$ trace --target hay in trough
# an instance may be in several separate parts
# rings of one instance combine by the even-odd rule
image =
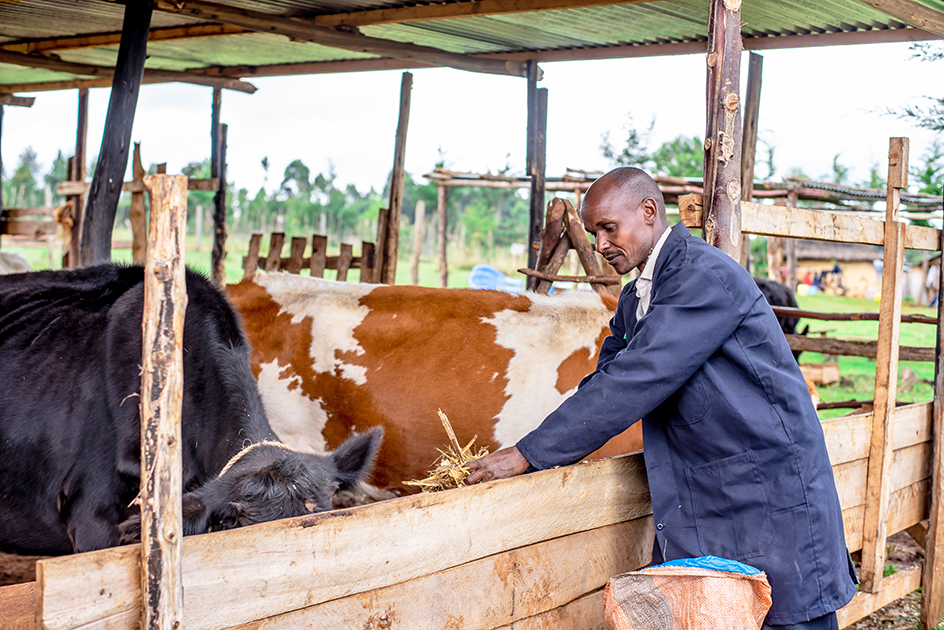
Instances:
[[[465,480],[471,472],[466,466],[469,462],[483,457],[489,454],[487,447],[481,447],[476,450],[475,443],[477,435],[465,446],[461,447],[447,417],[440,409],[438,413],[444,428],[448,436],[450,443],[446,451],[438,449],[441,455],[434,468],[428,472],[429,476],[421,480],[403,481],[404,484],[421,488],[425,492],[435,492],[465,486]]]

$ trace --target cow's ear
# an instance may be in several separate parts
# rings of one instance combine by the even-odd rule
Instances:
[[[366,432],[353,435],[331,454],[337,470],[336,478],[340,485],[340,490],[350,490],[360,481],[366,477],[373,464],[380,446],[384,430],[380,427],[375,427]]]

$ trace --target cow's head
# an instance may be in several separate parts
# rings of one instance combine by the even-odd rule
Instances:
[[[332,498],[338,490],[352,490],[367,476],[380,446],[383,430],[378,427],[361,434],[355,434],[329,455],[300,453],[278,442],[260,442],[247,447],[232,459],[216,478],[183,496],[182,503],[184,535],[190,535],[235,528],[332,509]],[[136,514],[121,525],[122,542],[131,542],[140,538],[140,515]]]

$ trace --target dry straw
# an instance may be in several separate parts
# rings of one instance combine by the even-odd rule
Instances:
[[[438,413],[450,442],[447,451],[439,450],[441,456],[433,469],[429,471],[429,476],[421,480],[405,481],[404,484],[421,488],[425,492],[435,492],[465,486],[465,480],[471,472],[466,466],[469,462],[483,457],[489,454],[487,447],[481,447],[475,452],[475,442],[477,435],[464,447],[460,446],[452,427],[447,417],[440,409]]]

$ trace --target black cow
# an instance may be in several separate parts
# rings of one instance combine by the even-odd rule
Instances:
[[[108,264],[69,271],[48,271],[0,277],[0,549],[22,553],[59,554],[92,550],[119,544],[121,523],[130,537],[139,527],[132,504],[139,492],[140,460],[140,422],[138,404],[142,344],[143,268]],[[379,428],[353,437],[328,456],[299,453],[279,443],[268,423],[249,364],[249,349],[236,314],[226,298],[202,276],[189,270],[186,276],[188,303],[184,329],[184,388],[182,412],[184,534],[202,533],[331,509],[333,492],[357,485],[372,464],[383,434]]]
[[[793,291],[786,285],[776,281],[762,278],[754,277],[755,282],[767,301],[772,306],[778,306],[798,308],[798,304]],[[784,317],[778,316],[777,318],[781,328],[785,334],[796,334],[796,326],[800,319],[792,317]],[[793,351],[794,358],[798,360],[802,351]],[[798,334],[805,335],[808,331],[810,326],[807,326],[804,331]]]

